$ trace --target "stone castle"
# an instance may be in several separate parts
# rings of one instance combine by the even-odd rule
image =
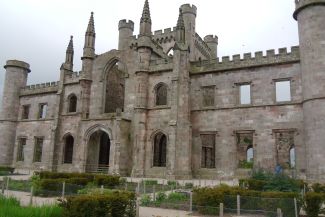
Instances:
[[[159,177],[173,179],[210,178],[218,179],[239,177],[246,174],[250,167],[272,170],[279,164],[285,171],[294,172],[298,177],[325,182],[325,0],[296,0],[296,9],[293,16],[298,22],[300,46],[292,47],[290,52],[285,48],[267,51],[265,55],[261,52],[218,58],[217,52],[218,38],[209,34],[202,39],[196,32],[197,7],[187,4],[180,6],[176,27],[152,32],[149,5],[146,0],[141,17],[139,35],[133,36],[134,24],[131,20],[121,20],[118,25],[119,35],[118,49],[101,54],[95,54],[95,37],[94,18],[92,13],[86,30],[81,72],[73,72],[73,40],[72,36],[66,51],[66,58],[60,69],[60,81],[26,86],[27,78],[30,71],[29,63],[9,59],[4,67],[6,71],[2,113],[0,117],[0,165],[10,165],[19,169],[89,172],[99,171],[135,177]]]

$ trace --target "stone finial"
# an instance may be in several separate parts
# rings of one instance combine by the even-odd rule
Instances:
[[[150,11],[149,4],[148,0],[145,0],[144,8],[143,9],[142,16],[140,22],[143,23],[150,23],[151,25],[151,20]]]
[[[183,16],[182,9],[179,10],[179,15],[176,27],[176,41],[180,43],[184,43],[185,41],[185,26]]]
[[[87,29],[86,34],[93,34],[95,33],[94,20],[93,14],[95,13],[91,12],[91,14],[88,25]]]
[[[73,43],[73,37],[71,34],[70,39],[66,52],[69,53],[73,53],[74,52]]]

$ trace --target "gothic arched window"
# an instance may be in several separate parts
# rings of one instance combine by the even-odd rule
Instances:
[[[64,149],[64,158],[63,162],[69,164],[70,164],[72,163],[73,155],[74,138],[71,135],[67,135],[69,136],[66,136],[65,140]]]
[[[290,163],[290,168],[294,168],[296,163],[295,149],[294,145],[292,145],[289,151],[289,156],[290,154],[289,158],[290,160],[289,165]]]
[[[159,132],[159,133],[156,134],[154,138],[154,149],[153,166],[156,167],[166,167],[166,154],[167,154],[166,150],[167,142],[167,138],[165,134]]]
[[[254,154],[253,151],[254,153],[253,148],[253,146],[251,145],[247,147],[246,154],[246,161],[249,162],[253,162],[253,158]]]
[[[167,105],[167,85],[162,83],[161,83],[156,86],[156,105],[159,106],[163,105]]]
[[[77,108],[77,99],[76,95],[73,94],[69,96],[68,101],[69,103],[68,112],[76,112]]]

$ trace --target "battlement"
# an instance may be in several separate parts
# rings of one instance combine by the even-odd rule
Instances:
[[[134,22],[132,20],[128,20],[124,19],[122,20],[120,20],[118,26],[118,30],[119,30],[123,28],[127,28],[132,30],[133,32],[134,30]]]
[[[166,28],[163,30],[158,30],[154,31],[153,37],[154,36],[160,36],[160,35],[172,33],[174,30],[175,32],[176,27],[172,27],[174,28]]]
[[[300,62],[300,55],[298,46],[291,47],[291,52],[287,52],[287,48],[278,48],[278,54],[275,54],[275,50],[267,50],[265,55],[260,51],[255,52],[253,57],[252,53],[247,53],[243,54],[243,59],[240,54],[236,54],[232,56],[223,56],[219,62],[219,58],[215,59],[196,62],[192,63],[192,73],[194,74],[199,73],[203,73],[213,71],[220,71],[233,70],[242,68],[255,67],[276,64],[282,64],[296,62]]]
[[[51,82],[38,84],[29,85],[22,88],[21,88],[20,92],[20,96],[25,96],[30,95],[41,94],[54,93],[58,91],[59,80],[55,82]]]
[[[181,9],[183,14],[187,14],[188,13],[192,14],[196,16],[197,14],[197,7],[194,5],[188,4],[184,4],[182,5],[181,5],[180,9]]]
[[[307,7],[315,5],[325,5],[325,0],[295,0],[296,8],[296,9],[293,15],[294,19],[298,20],[297,19],[297,16],[300,11]]]
[[[214,43],[218,44],[218,37],[215,35],[208,35],[204,37],[204,42],[207,43]]]
[[[55,81],[57,82],[50,82],[38,84],[28,85],[22,88],[22,89],[26,90],[27,89],[31,90],[44,88],[57,86],[59,85],[59,81]]]

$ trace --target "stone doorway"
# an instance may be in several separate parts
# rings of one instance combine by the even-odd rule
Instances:
[[[109,167],[111,142],[110,138],[108,134],[102,130],[98,130],[92,134],[89,139],[88,144],[88,150],[87,159],[86,172],[97,172],[108,173]]]

